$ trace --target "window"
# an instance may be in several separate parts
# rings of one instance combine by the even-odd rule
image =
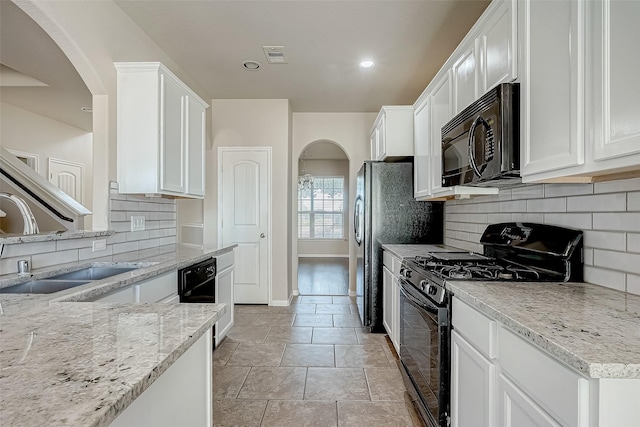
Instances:
[[[344,235],[344,177],[314,177],[310,189],[298,189],[298,237],[302,239],[342,239]]]

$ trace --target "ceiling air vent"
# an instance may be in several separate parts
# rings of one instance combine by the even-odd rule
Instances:
[[[267,59],[270,64],[286,64],[287,61],[284,55],[284,46],[263,46],[263,50]]]

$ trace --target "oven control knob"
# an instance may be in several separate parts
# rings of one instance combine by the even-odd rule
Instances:
[[[411,278],[412,272],[409,270],[405,269],[401,269],[400,274],[402,276],[407,279]]]
[[[427,294],[428,293],[430,295],[436,295],[437,293],[437,289],[436,285],[432,284],[428,286]]]
[[[423,292],[426,292],[428,287],[428,283],[427,280],[421,280],[420,283],[420,287]]]

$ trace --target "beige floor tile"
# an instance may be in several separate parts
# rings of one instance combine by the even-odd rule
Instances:
[[[310,367],[308,370],[304,396],[304,400],[328,400],[332,401],[341,400],[370,400],[370,397],[363,369],[353,368],[316,368]]]
[[[338,426],[351,427],[414,427],[404,402],[337,402],[338,410]]]
[[[302,344],[287,344],[280,366],[298,366],[333,367],[335,366],[334,359],[334,345]]]
[[[315,401],[277,401],[273,400],[268,402],[267,407],[262,424],[263,427],[294,427],[337,427],[337,407],[335,402]]]
[[[267,305],[253,305],[235,304],[234,309],[235,313],[257,313],[257,314],[270,312],[270,307]]]
[[[317,328],[313,328],[312,344],[358,344],[354,328]]]
[[[317,303],[324,304],[332,304],[333,301],[332,296],[322,296],[306,295],[300,297],[300,303],[303,304],[315,303],[316,305]]]
[[[272,307],[276,313],[299,313],[316,314],[316,304],[296,304],[292,303],[292,304],[288,306],[284,306]]]
[[[249,373],[238,395],[238,399],[258,399],[281,400],[303,400],[306,372],[307,368],[295,367],[279,367],[275,368],[257,367],[253,367]]]
[[[316,314],[351,314],[351,312],[348,304],[316,304]]]
[[[365,373],[371,396],[371,401],[404,401],[404,394],[406,390],[401,374],[398,368],[365,368]]]
[[[390,367],[390,363],[382,345],[379,344],[375,345],[335,345],[336,367],[359,367],[363,368],[368,367]]]
[[[293,326],[301,326],[324,327],[333,327],[333,315],[327,314],[297,314],[294,322]]]
[[[234,326],[227,332],[227,338],[231,341],[245,343],[263,343],[269,331],[270,327],[242,326]]]
[[[285,344],[281,343],[266,344],[240,343],[240,344],[228,361],[226,366],[274,366],[272,367],[279,366],[285,349]]]
[[[233,353],[240,344],[226,339],[214,350],[212,359],[213,361],[213,366],[222,366],[226,364]]]
[[[313,328],[309,327],[300,327],[280,326],[272,327],[266,339],[265,343],[297,343],[308,344],[312,342],[312,334]]]
[[[359,344],[381,344],[386,343],[387,338],[387,334],[383,333],[371,333],[366,331],[362,328],[356,328],[356,333],[358,340]]]
[[[213,404],[214,412],[213,416],[214,420],[214,427],[260,427],[267,404],[267,400],[235,400],[225,399],[223,400],[214,400]]]
[[[253,325],[256,320],[260,315],[261,314],[255,313],[234,313],[234,326],[246,326]]]
[[[355,297],[345,296],[334,296],[333,295],[332,300],[334,304],[355,304]]]
[[[251,368],[247,367],[233,367],[222,366],[213,368],[213,397],[216,398],[232,399],[236,398]]]
[[[362,323],[358,314],[338,314],[334,316],[334,327],[362,327]]]
[[[260,314],[253,324],[256,326],[291,326],[296,315],[288,313],[280,314],[275,314],[269,313],[267,314]]]

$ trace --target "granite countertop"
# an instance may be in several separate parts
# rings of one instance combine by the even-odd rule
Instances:
[[[640,296],[633,295],[587,283],[452,281],[447,283],[447,287],[457,297],[493,319],[499,321],[528,341],[540,347],[564,363],[590,378],[631,378],[640,379]]]
[[[464,252],[465,250],[456,248],[449,246],[437,244],[383,244],[382,248],[398,258],[402,259],[405,258],[413,258],[416,256],[424,255],[429,252],[449,252],[453,251],[458,252]]]
[[[88,262],[72,263],[32,272],[35,279],[102,263],[137,263],[142,268],[50,295],[0,294],[0,425],[25,426],[45,425],[52,426],[106,426],[144,391],[226,312],[225,304],[116,304],[80,302],[113,290],[232,250],[236,245],[204,250],[182,245],[173,246],[122,254]],[[0,277],[0,287],[30,279],[13,274]]]

